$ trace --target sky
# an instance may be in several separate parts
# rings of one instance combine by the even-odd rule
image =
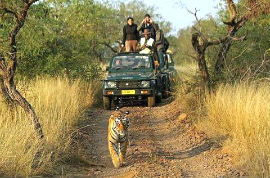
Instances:
[[[144,3],[148,5],[154,5],[156,8],[156,12],[162,15],[162,17],[166,20],[171,22],[172,24],[173,29],[172,33],[173,35],[177,35],[178,30],[192,25],[195,20],[195,16],[188,12],[188,10],[194,12],[196,7],[197,10],[199,10],[197,13],[198,18],[202,18],[205,17],[210,14],[210,15],[215,16],[218,11],[218,5],[220,2],[220,0],[143,0]]]

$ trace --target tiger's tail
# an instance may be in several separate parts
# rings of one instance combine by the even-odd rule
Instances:
[[[115,143],[110,142],[112,141],[108,141],[108,145],[110,154],[111,156],[112,162],[114,166],[114,167],[119,168],[120,166],[120,161],[117,151],[117,145],[115,145]]]

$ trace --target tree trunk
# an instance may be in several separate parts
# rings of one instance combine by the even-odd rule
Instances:
[[[5,86],[4,83],[3,77],[0,75],[0,98],[2,98],[2,102],[11,107],[15,106],[14,105],[14,103],[12,99],[9,95]]]
[[[204,87],[208,89],[210,89],[210,78],[207,65],[205,59],[205,51],[208,46],[208,42],[203,40],[199,33],[195,33],[193,34],[192,35],[192,40],[191,38],[192,44],[192,45],[197,54],[197,59],[198,65],[200,72],[200,74],[202,78]]]
[[[205,59],[205,54],[203,53],[204,54],[199,54],[197,60],[198,58],[198,66],[200,71],[204,86],[206,86],[209,90],[210,88],[210,78],[207,66]]]
[[[39,122],[36,114],[34,110],[27,100],[22,96],[16,88],[14,82],[14,78],[16,70],[17,62],[17,54],[16,37],[18,33],[23,26],[27,17],[27,13],[29,9],[32,4],[39,0],[22,0],[21,2],[23,5],[23,9],[17,12],[9,9],[7,4],[0,4],[0,10],[5,14],[12,14],[16,23],[8,35],[9,45],[8,58],[1,55],[0,62],[0,82],[1,92],[4,96],[4,98],[11,99],[12,102],[17,104],[22,107],[25,112],[32,121],[34,125],[34,128],[38,135],[40,139],[44,138],[43,132],[41,126]]]
[[[7,90],[7,92],[11,99],[15,102],[20,106],[22,107],[25,112],[32,121],[34,125],[34,129],[35,129],[40,139],[41,139],[44,137],[41,125],[40,124],[36,114],[33,108],[29,103],[19,92],[14,84],[13,79],[10,80],[4,79],[4,85]]]

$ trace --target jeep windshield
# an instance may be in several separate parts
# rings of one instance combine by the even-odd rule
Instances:
[[[115,56],[112,60],[111,65],[111,69],[116,70],[130,70],[147,69],[151,69],[153,68],[153,64],[151,58],[148,56]]]

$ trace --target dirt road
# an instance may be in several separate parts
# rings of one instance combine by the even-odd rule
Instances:
[[[220,146],[211,141],[204,133],[197,130],[193,125],[190,118],[181,112],[181,108],[176,101],[169,101],[173,99],[169,99],[158,106],[152,108],[146,107],[126,107],[121,109],[131,111],[130,117],[131,125],[129,130],[130,138],[130,145],[127,152],[127,157],[125,166],[118,169],[114,168],[111,161],[107,147],[107,125],[108,119],[112,111],[105,111],[101,109],[90,109],[88,113],[88,119],[83,123],[86,127],[82,130],[90,136],[82,140],[83,149],[85,153],[87,161],[91,164],[76,174],[76,176],[85,177],[110,177],[119,178],[142,177],[236,177],[245,175],[240,171],[235,170],[232,165],[230,155],[221,151]]]

